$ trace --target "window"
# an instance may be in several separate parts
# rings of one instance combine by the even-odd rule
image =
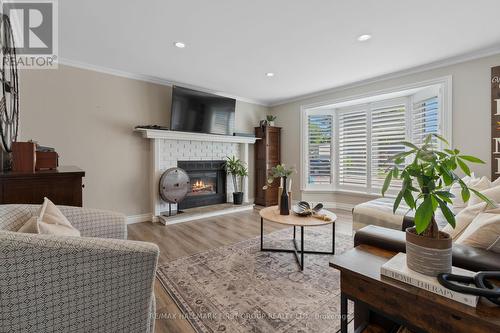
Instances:
[[[410,141],[418,145],[423,143],[424,138],[431,133],[438,133],[449,138],[445,125],[452,120],[445,114],[443,106],[442,85],[434,85],[352,101],[317,107],[304,110],[303,127],[305,135],[302,148],[304,164],[302,182],[302,190],[345,190],[379,195],[389,167],[393,164],[390,157],[407,149],[400,141]],[[394,191],[399,184],[394,181],[391,186]],[[434,140],[435,145],[440,143]]]
[[[338,170],[338,181],[340,185],[348,186],[353,185],[353,186],[366,185],[367,177],[367,115],[365,110],[355,111],[343,112],[338,115],[339,130],[338,141],[339,145],[338,154],[338,159],[339,163]]]
[[[405,147],[399,143],[406,139],[406,104],[396,104],[394,105],[372,109],[371,114],[371,186],[374,188],[382,188],[388,168],[391,166],[390,157],[398,153],[405,151]],[[391,185],[397,185],[396,182]]]
[[[331,157],[332,153],[333,117],[332,115],[308,115],[308,183],[319,184],[330,184],[332,181],[332,172],[331,167],[332,161]]]
[[[438,96],[432,96],[432,97],[422,100],[417,101],[413,103],[412,126],[412,131],[413,143],[417,144],[422,144],[425,137],[430,133],[438,133],[439,129]],[[434,143],[437,144],[436,139],[434,139]]]

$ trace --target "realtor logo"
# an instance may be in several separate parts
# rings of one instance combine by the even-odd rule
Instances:
[[[41,0],[39,1],[4,1],[2,7],[3,14],[8,16],[11,23],[14,40],[18,68],[56,68],[57,50],[57,43],[58,39],[57,30],[57,2],[54,0]]]

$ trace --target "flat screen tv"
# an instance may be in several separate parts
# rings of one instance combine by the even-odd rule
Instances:
[[[171,110],[171,130],[191,132],[195,132],[226,135],[233,135],[234,131],[235,107],[235,100],[233,99],[181,87],[174,86],[173,90]]]

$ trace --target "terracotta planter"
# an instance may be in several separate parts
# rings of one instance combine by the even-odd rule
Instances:
[[[440,231],[440,238],[436,239],[422,236],[416,234],[414,226],[406,229],[406,249],[407,265],[411,270],[430,276],[436,276],[440,273],[451,273],[452,263],[452,238],[446,233]]]

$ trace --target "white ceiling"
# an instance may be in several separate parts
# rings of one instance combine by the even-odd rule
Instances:
[[[470,52],[500,45],[500,30],[498,26],[498,14],[500,7],[498,0],[459,1],[455,0],[425,0],[413,1],[389,0],[177,0],[126,1],[122,0],[95,0],[75,1],[59,1],[59,56],[66,60],[197,87],[257,101],[266,104],[273,104],[295,97],[414,67]],[[373,34],[373,39],[363,43],[357,41],[358,36],[366,33]],[[186,49],[178,49],[172,45],[176,40],[187,43]],[[266,72],[277,73],[273,78],[265,77]]]

